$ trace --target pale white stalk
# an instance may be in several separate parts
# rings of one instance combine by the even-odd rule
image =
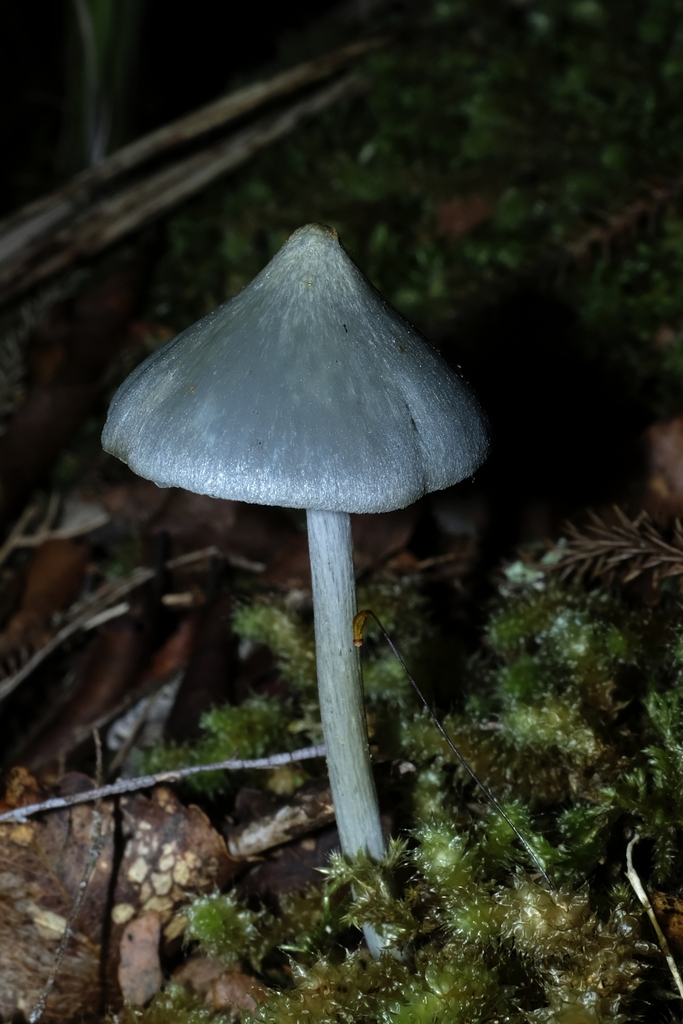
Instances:
[[[321,718],[327,754],[328,769],[337,825],[343,853],[353,857],[360,851],[379,861],[386,852],[370,758],[358,649],[353,644],[353,619],[357,609],[352,556],[353,549],[349,514],[344,512],[307,510],[307,519],[312,581],[317,670]],[[373,929],[366,926],[363,931],[371,953],[376,957],[385,945]]]

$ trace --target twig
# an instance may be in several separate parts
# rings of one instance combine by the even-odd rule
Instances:
[[[28,505],[24,510],[0,548],[0,566],[4,563],[11,553],[17,546],[20,538],[24,536],[24,532],[36,514],[39,506],[36,502]]]
[[[19,257],[29,247],[32,252],[58,230],[73,220],[107,185],[153,158],[159,157],[207,132],[223,127],[257,108],[331,75],[353,60],[388,43],[388,37],[376,37],[348,45],[288,69],[269,79],[254,82],[151,132],[118,150],[79,174],[60,189],[31,203],[0,222],[0,263]]]
[[[60,495],[54,492],[49,498],[46,510],[41,522],[32,533],[26,533],[27,528],[38,512],[38,503],[29,504],[24,510],[5,541],[0,548],[0,566],[4,563],[14,550],[23,547],[37,547],[50,540],[63,539],[71,539],[81,536],[109,522],[109,516],[103,510],[93,516],[90,520],[71,527],[52,528],[59,511]]]
[[[634,867],[632,859],[632,852],[635,845],[641,840],[637,833],[627,845],[626,854],[627,867],[626,875],[631,885],[647,914],[654,930],[660,947],[666,959],[669,968],[680,995],[683,999],[683,980],[673,957],[667,940],[658,922],[648,896]]]
[[[353,624],[354,644],[359,648],[363,642],[362,636],[365,620],[368,616],[373,618],[392,652],[398,661],[416,693],[443,738],[460,763],[519,840],[550,888],[556,892],[556,887],[546,872],[538,856],[491,791],[477,775],[460,752],[438,718],[421,689],[407,667],[400,653],[376,614],[370,609],[363,609],[354,617]]]
[[[66,922],[63,934],[56,952],[52,968],[39,998],[28,1019],[30,1024],[37,1024],[46,1009],[47,1002],[64,959],[69,941],[73,934],[74,924],[83,907],[88,886],[101,852],[105,840],[101,799],[97,798],[91,820],[90,844],[83,874],[77,894]],[[93,729],[97,758],[97,774],[100,781],[102,770],[102,749],[99,730]]]
[[[123,614],[128,610],[121,599],[153,578],[155,574],[155,569],[141,567],[136,569],[127,579],[117,584],[107,583],[94,595],[86,601],[76,603],[70,610],[70,621],[33,655],[19,671],[0,682],[0,703],[8,696],[50,655],[72,636],[80,631],[88,631],[97,627],[110,619]],[[165,567],[171,570],[197,562],[221,553],[216,548],[210,547],[186,554],[167,561]],[[261,571],[252,564],[251,571]]]
[[[85,742],[94,729],[102,730],[118,719],[138,703],[148,699],[154,700],[160,690],[168,680],[168,676],[163,676],[157,679],[153,679],[145,685],[126,693],[115,707],[108,709],[93,722],[74,728],[69,734],[66,747],[61,748],[58,758],[65,759],[75,749]],[[115,766],[116,758],[108,765],[108,776],[112,777],[115,773]],[[63,770],[57,772],[58,778],[65,774]]]
[[[260,150],[288,135],[304,122],[342,99],[358,94],[364,87],[357,77],[349,75],[297,102],[281,113],[263,118],[225,140],[184,159],[89,207],[58,230],[39,238],[38,242],[0,265],[0,302],[63,270],[79,259],[92,257],[111,244],[169,210],[228,172],[241,166]]]
[[[63,797],[53,797],[41,802],[14,809],[0,814],[0,823],[25,821],[27,817],[47,811],[59,809],[153,787],[165,783],[173,783],[197,774],[213,771],[267,769],[283,765],[325,756],[325,746],[319,745],[256,759],[246,760],[234,758],[214,763],[191,766],[130,779],[120,779],[109,785],[85,792],[78,793]]]
[[[0,701],[4,700],[10,694],[54,651],[58,649],[66,640],[81,630],[86,630],[90,621],[100,613],[95,613],[93,606],[99,603],[96,595],[91,604],[83,613],[65,626],[50,640],[32,656],[20,670],[0,684]],[[107,604],[117,603],[118,599],[154,577],[154,569],[137,569],[128,580],[118,586],[107,595]]]

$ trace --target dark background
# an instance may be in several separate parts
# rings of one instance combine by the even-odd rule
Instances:
[[[236,5],[205,0],[188,3],[169,3],[164,0],[132,0],[142,15],[129,68],[123,130],[116,142],[128,141],[213,99],[256,69],[272,64],[287,47],[288,38],[330,16],[323,30],[331,39],[358,15],[363,16],[363,5],[340,5],[337,0],[305,0],[284,4],[251,3]],[[3,145],[0,166],[0,216],[56,185],[68,173],[77,169],[75,154],[63,152],[71,120],[78,115],[69,96],[74,27],[72,5],[64,0],[5,0],[0,6],[0,136]]]

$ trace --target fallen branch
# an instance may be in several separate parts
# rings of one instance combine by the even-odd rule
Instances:
[[[78,602],[69,610],[69,621],[15,673],[0,682],[0,702],[10,695],[42,662],[72,636],[79,632],[86,632],[95,628],[112,618],[125,614],[130,609],[122,599],[154,577],[155,569],[141,567],[134,570],[127,579],[117,583],[106,583],[91,597],[85,601]],[[168,560],[165,564],[166,569],[171,570],[221,555],[217,548],[209,547]],[[247,567],[254,571],[260,571],[261,563],[247,563]],[[240,559],[240,568],[246,567]]]
[[[104,599],[108,605],[121,604],[120,598],[147,582],[155,575],[154,570],[142,568],[134,571],[128,579],[113,589],[108,585],[102,590],[106,591],[106,597],[101,590],[92,600],[85,611],[65,626],[30,658],[21,669],[0,683],[0,701],[5,699],[52,653],[73,635],[82,630],[86,631],[102,623],[101,614],[104,609],[98,607]],[[90,624],[93,619],[95,624]]]
[[[661,949],[666,959],[668,966],[680,995],[683,997],[683,981],[673,957],[667,940],[658,922],[648,896],[634,867],[632,859],[632,853],[634,846],[639,842],[640,838],[637,833],[627,846],[626,855],[627,865],[626,876],[649,918]]]
[[[36,202],[0,224],[0,302],[71,266],[78,258],[88,257],[189,197],[221,175],[243,164],[259,150],[288,134],[303,122],[344,97],[360,92],[359,79],[349,76],[321,89],[278,114],[264,118],[232,136],[147,177],[111,196],[104,187],[150,158],[227,123],[265,103],[334,73],[350,60],[384,44],[387,39],[373,39],[352,45],[292,69],[266,82],[257,83],[220,100],[131,144],[82,174],[54,194]]]
[[[0,263],[15,257],[29,244],[52,233],[82,211],[106,185],[153,158],[161,156],[178,145],[186,143],[212,130],[223,127],[257,108],[331,75],[356,58],[385,44],[387,37],[376,37],[346,46],[288,69],[269,79],[254,82],[153,131],[118,150],[76,176],[58,190],[27,205],[0,222]]]
[[[41,802],[27,805],[0,814],[0,824],[10,822],[21,822],[32,816],[43,812],[60,809],[154,787],[166,783],[173,783],[195,775],[212,771],[227,771],[261,769],[267,769],[311,759],[325,757],[325,746],[320,745],[255,759],[245,760],[234,758],[210,764],[196,765],[129,779],[120,779],[113,783],[99,788],[62,797],[53,797]]]
[[[319,828],[334,821],[335,815],[331,791],[328,783],[324,781],[313,789],[296,793],[289,803],[273,812],[232,830],[227,838],[227,843],[230,854],[236,858],[245,858],[253,856]]]

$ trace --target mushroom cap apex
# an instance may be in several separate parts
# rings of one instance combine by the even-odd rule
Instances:
[[[334,229],[311,223],[296,230],[260,274],[236,296],[187,329],[144,361],[121,385],[111,404],[102,439],[104,448],[129,464],[132,470],[162,486],[175,486],[216,497],[290,507],[351,512],[380,512],[404,507],[430,491],[442,489],[471,475],[486,457],[488,442],[485,416],[467,384],[393,307],[386,303],[345,252]]]
[[[339,235],[335,228],[318,222],[311,222],[295,230],[289,237],[288,242],[309,238],[327,239],[339,243]]]

